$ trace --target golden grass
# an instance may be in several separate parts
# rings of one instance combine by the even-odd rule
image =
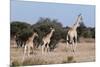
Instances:
[[[53,52],[45,53],[46,54],[41,54],[41,49],[39,48],[40,49],[33,51],[36,53],[34,53],[29,57],[25,57],[25,59],[22,63],[23,53],[23,48],[15,48],[11,47],[10,52],[11,58],[10,56],[11,62],[11,66],[14,66],[12,67],[16,66],[20,66],[33,65],[40,65],[44,64],[42,65],[47,64],[55,64],[70,63],[82,62],[87,61],[94,61],[95,59],[95,44],[94,42],[90,43],[92,42],[86,43],[87,42],[78,43],[77,49],[76,51],[76,55],[74,56],[72,52],[71,52],[69,47],[68,46],[67,48],[65,43],[61,43],[61,42],[56,45],[58,45],[57,48],[55,48]]]

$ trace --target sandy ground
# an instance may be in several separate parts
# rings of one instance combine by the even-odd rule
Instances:
[[[73,56],[73,61],[78,62],[94,62],[95,60],[95,41],[92,39],[86,39],[83,41],[82,39],[79,44],[78,42],[77,48],[75,52],[75,54],[72,52],[69,46],[66,46],[66,43],[59,42],[57,45],[57,48],[54,49],[54,51],[47,53],[42,54],[41,51],[41,47],[37,48],[39,49],[34,50],[34,53],[29,57],[24,57],[27,59],[31,59],[32,60],[37,64],[39,62],[41,61],[39,60],[44,60],[47,62],[45,63],[40,63],[43,64],[54,64],[67,63],[68,59],[68,57]],[[13,47],[11,46],[10,52],[10,56],[11,62],[15,61],[16,60],[20,60],[21,61],[23,57],[23,48],[19,48]],[[39,59],[37,63],[35,62],[37,58],[38,59]],[[33,64],[34,66],[34,63]]]

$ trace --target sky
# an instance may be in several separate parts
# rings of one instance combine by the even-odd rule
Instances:
[[[95,6],[93,5],[84,5],[74,4],[70,4],[54,3],[48,3],[42,2],[26,1],[16,1],[12,0],[11,3],[11,9],[10,7],[11,14],[10,12],[11,16],[11,22],[14,21],[19,21],[26,22],[31,24],[35,24],[39,19],[40,17],[47,18],[56,19],[60,22],[61,22],[63,26],[69,26],[73,25],[75,21],[77,16],[81,13],[83,17],[83,21],[86,26],[89,27],[95,27]]]

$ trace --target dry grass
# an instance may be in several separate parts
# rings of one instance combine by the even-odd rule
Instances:
[[[61,42],[56,45],[58,45],[57,48],[55,48],[53,52],[52,52],[41,54],[41,48],[38,49],[34,51],[34,53],[29,57],[26,56],[24,61],[22,61],[23,55],[23,48],[17,48],[11,47],[10,53],[11,55],[10,60],[11,58],[11,66],[21,66],[25,65],[23,66],[30,65],[34,65],[49,64],[54,64],[69,63],[84,62],[91,62],[95,61],[95,44],[94,40],[92,40],[90,41],[87,39],[79,43],[78,44],[76,52],[75,50],[75,55],[73,55],[73,52],[71,52],[69,47],[68,46],[67,47],[65,43],[61,43]],[[85,41],[89,41],[90,42],[87,42]]]

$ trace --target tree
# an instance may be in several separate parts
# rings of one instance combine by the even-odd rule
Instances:
[[[12,37],[17,34],[22,33],[22,30],[29,29],[31,25],[27,23],[24,22],[14,21],[10,23],[10,32]]]
[[[84,23],[81,23],[79,28],[78,26],[77,32],[78,30],[78,37],[91,38],[95,38],[95,28],[90,27],[86,27]]]
[[[29,36],[30,37],[32,35],[32,31],[31,26],[30,24],[24,22],[14,21],[10,23],[10,28],[11,38],[13,38],[13,36],[16,36],[16,42],[18,46],[22,46],[24,43],[24,46]]]
[[[36,30],[37,30],[37,31],[39,34],[39,41],[41,44],[43,36],[47,35],[50,31],[50,27],[56,28],[55,29],[56,31],[54,33],[51,39],[50,47],[51,49],[55,47],[57,42],[64,36],[62,36],[63,34],[63,29],[62,24],[55,19],[51,20],[50,18],[41,18],[35,23],[37,24],[32,25],[32,28]]]
[[[78,33],[78,37],[83,37],[85,29],[86,29],[86,27],[84,23],[80,23],[80,25],[77,29]]]

